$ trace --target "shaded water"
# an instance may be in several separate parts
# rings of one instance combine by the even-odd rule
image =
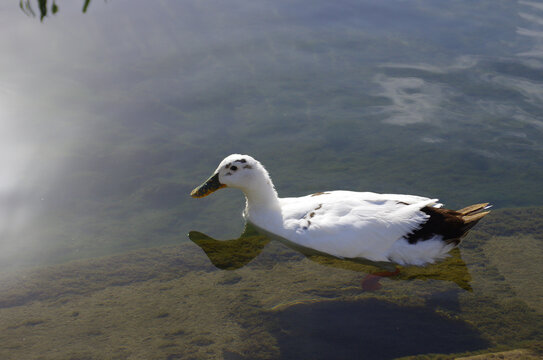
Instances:
[[[455,353],[485,348],[489,345],[477,331],[464,322],[441,316],[432,307],[410,306],[399,306],[382,300],[369,299],[353,302],[321,302],[311,306],[303,305],[294,305],[279,315],[278,343],[282,358],[293,359],[311,358],[316,359],[345,359],[349,358],[388,359],[410,355],[430,353]]]
[[[543,6],[533,1],[460,1],[445,4],[428,1],[342,1],[338,2],[276,1],[231,2],[205,1],[98,1],[44,2],[3,2],[0,6],[0,21],[11,31],[0,34],[0,270],[14,274],[5,283],[17,294],[28,287],[21,278],[28,267],[61,264],[46,283],[59,291],[49,295],[38,280],[30,292],[1,300],[13,331],[67,329],[67,323],[49,323],[47,319],[27,319],[29,313],[51,300],[59,312],[76,305],[95,308],[76,296],[92,295],[98,304],[108,291],[134,297],[140,291],[158,291],[150,254],[141,249],[142,268],[137,271],[122,254],[129,250],[176,244],[180,247],[172,267],[192,260],[183,253],[195,254],[190,266],[162,282],[182,275],[185,287],[192,282],[217,284],[217,277],[241,272],[241,280],[224,280],[247,319],[225,311],[223,320],[238,325],[257,317],[269,327],[247,327],[267,339],[260,348],[243,349],[241,338],[209,342],[209,337],[220,337],[209,318],[206,329],[213,335],[174,336],[188,320],[171,309],[181,305],[172,299],[151,298],[169,309],[160,321],[177,321],[176,329],[157,323],[172,347],[196,343],[185,356],[203,355],[210,345],[215,357],[303,357],[323,337],[342,334],[323,355],[343,342],[363,341],[350,335],[357,322],[356,315],[345,333],[317,326],[315,336],[307,336],[307,327],[325,312],[337,313],[337,322],[353,309],[360,316],[367,312],[398,314],[402,320],[419,313],[422,328],[425,320],[441,322],[457,348],[423,334],[410,351],[393,348],[383,358],[434,352],[461,352],[506,344],[507,349],[525,340],[541,342],[541,329],[532,324],[541,314],[539,294],[542,231],[532,213],[514,207],[543,205]],[[242,194],[223,190],[203,200],[192,200],[187,193],[209,175],[223,157],[232,152],[250,153],[268,168],[281,197],[335,189],[417,194],[441,199],[451,209],[486,200],[509,211],[498,223],[489,218],[480,240],[467,241],[455,258],[462,267],[461,278],[446,279],[451,269],[408,270],[396,279],[392,302],[382,303],[359,293],[358,277],[376,270],[370,266],[337,264],[277,249],[280,245],[266,239],[253,258],[254,242],[238,256],[244,264],[231,271],[218,270],[185,234],[194,230],[212,238],[236,238],[242,231]],[[288,307],[279,315],[259,314],[296,298],[298,291],[289,268],[300,269],[299,282],[318,274],[331,280],[315,279],[305,289],[319,294],[314,305]],[[264,288],[249,310],[242,304],[264,274],[253,267],[264,258],[273,274],[269,286],[284,288],[278,299]],[[506,324],[518,317],[517,337],[506,341],[498,335],[499,320],[491,325],[474,319],[476,310],[489,316],[492,305],[503,311],[495,316]],[[119,336],[118,343],[131,334],[120,327],[118,333],[91,329],[77,344],[89,349]],[[210,296],[195,296],[171,283],[176,296],[209,307],[214,287],[198,290]],[[428,305],[437,295],[458,301],[458,309],[437,311]],[[114,254],[120,254],[116,265],[90,260],[62,266],[66,261]],[[81,279],[61,281],[75,268],[89,269]],[[127,306],[123,313],[129,317],[147,307]],[[125,353],[135,357],[141,349],[133,342]],[[406,325],[398,334],[404,339],[413,329]],[[300,338],[307,347],[296,348],[292,340]],[[46,4],[47,14],[42,18],[38,4]],[[456,318],[476,325],[467,330]],[[506,300],[497,300],[499,291],[507,293]],[[400,300],[412,292],[413,302]],[[470,341],[455,337],[461,331]],[[321,304],[322,298],[337,301]]]

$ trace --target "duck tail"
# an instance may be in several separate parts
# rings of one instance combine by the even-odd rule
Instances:
[[[457,210],[457,212],[463,215],[467,215],[475,213],[479,211],[488,209],[493,206],[488,204],[490,203],[479,203],[481,204],[476,204],[468,206],[459,210]]]
[[[460,216],[464,223],[464,231],[467,231],[477,224],[482,218],[490,213],[490,211],[483,211],[488,209],[493,205],[489,205],[489,203],[482,203],[480,204],[475,204],[456,211]]]
[[[479,221],[491,211],[487,211],[491,206],[487,203],[481,203],[472,205],[456,211],[442,208],[438,208],[431,206],[425,206],[419,210],[429,216],[425,222],[417,229],[408,234],[406,238],[411,245],[431,238],[436,235],[440,235],[447,244],[458,245],[467,232],[479,222]]]

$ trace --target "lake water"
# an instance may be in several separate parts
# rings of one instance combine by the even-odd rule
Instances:
[[[5,29],[0,36],[0,271],[13,294],[0,299],[5,318],[4,356],[26,349],[28,358],[108,358],[108,350],[118,358],[149,358],[144,349],[157,349],[157,358],[287,358],[393,358],[423,354],[459,354],[529,347],[543,348],[541,293],[543,249],[543,229],[539,221],[543,204],[543,5],[535,1],[282,1],[71,1],[41,2],[48,13],[41,19],[39,1],[10,1],[0,4],[0,21]],[[491,202],[497,211],[463,244],[455,258],[462,270],[447,279],[448,265],[432,270],[432,276],[413,268],[373,293],[363,292],[356,283],[374,269],[305,258],[273,241],[233,270],[220,270],[186,235],[193,230],[216,239],[236,239],[244,228],[241,213],[245,202],[240,192],[226,189],[198,201],[188,196],[229,153],[248,153],[264,163],[282,197],[336,189],[415,194],[438,198],[449,208],[459,208],[476,202]],[[166,295],[115,310],[129,318],[160,303],[164,311],[152,318],[177,323],[175,330],[160,322],[148,327],[164,333],[163,343],[145,346],[145,338],[109,324],[98,335],[84,331],[76,344],[87,353],[56,353],[41,346],[50,340],[33,337],[35,346],[13,345],[13,339],[28,338],[41,326],[44,334],[67,333],[70,325],[26,318],[53,303],[59,312],[82,313],[69,305],[92,308],[109,296],[133,296],[147,292]],[[178,257],[170,259],[172,277],[149,276],[168,256],[167,248]],[[116,282],[119,274],[112,262],[138,274]],[[197,305],[225,310],[214,318]],[[200,316],[176,318],[172,307]],[[60,281],[76,274],[81,285]],[[200,334],[189,325],[201,323],[206,330]],[[83,301],[91,293],[98,297],[92,305]],[[428,335],[443,331],[451,341]],[[376,344],[388,344],[399,344],[385,351]],[[168,282],[168,292],[152,281]],[[502,335],[506,330],[517,333],[512,339]],[[143,260],[136,265],[129,253]],[[244,344],[243,336],[258,339]],[[147,322],[128,325],[146,328]],[[236,325],[247,332],[233,333]],[[187,299],[183,306],[172,299]],[[404,319],[398,326],[389,319]],[[173,351],[175,346],[193,349]],[[48,285],[58,290],[41,291]]]

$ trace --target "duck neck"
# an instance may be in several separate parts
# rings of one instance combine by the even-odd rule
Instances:
[[[265,227],[266,224],[270,225],[282,220],[281,209],[277,193],[270,179],[268,178],[257,186],[243,190],[246,198],[246,202],[245,215],[247,219],[256,224]]]

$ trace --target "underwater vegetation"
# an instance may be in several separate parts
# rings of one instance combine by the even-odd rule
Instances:
[[[192,242],[133,251],[123,254],[31,269],[2,274],[0,282],[0,357],[54,359],[88,358],[225,359],[311,359],[380,358],[447,359],[499,351],[516,351],[528,358],[543,350],[543,310],[540,302],[543,284],[539,259],[543,256],[543,207],[494,210],[463,242],[459,251],[444,262],[426,268],[404,267],[397,277],[382,279],[382,289],[371,292],[361,290],[360,282],[367,273],[378,270],[376,266],[301,254],[279,242],[262,236],[248,226],[243,237],[222,244],[201,233],[191,233]]]

